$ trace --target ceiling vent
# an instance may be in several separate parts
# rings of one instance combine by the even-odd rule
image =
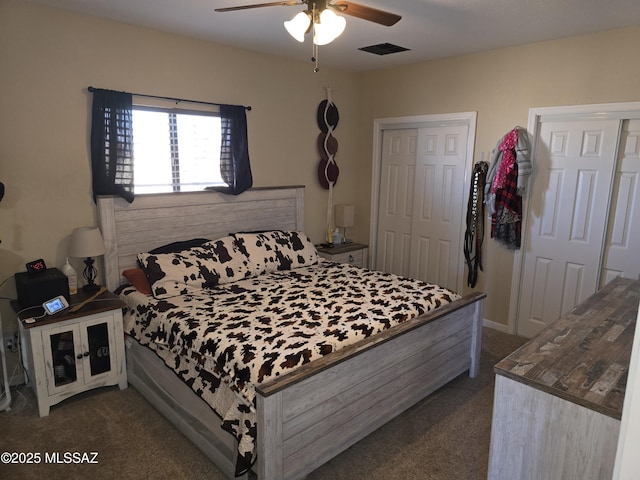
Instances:
[[[378,55],[386,55],[406,51],[410,49],[403,47],[399,46],[389,43],[380,43],[382,44],[373,45],[359,48],[359,50]]]

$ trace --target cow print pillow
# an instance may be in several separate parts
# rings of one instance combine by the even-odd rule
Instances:
[[[248,258],[253,275],[293,269],[318,263],[318,256],[316,248],[304,232],[274,230],[260,233],[239,233],[234,235],[238,249]]]
[[[227,236],[215,241],[208,242],[198,247],[194,247],[180,252],[159,254],[145,253],[138,254],[138,259],[147,277],[154,298],[168,298],[191,293],[220,284],[234,281],[249,277],[252,273],[246,256],[238,251],[234,237]]]

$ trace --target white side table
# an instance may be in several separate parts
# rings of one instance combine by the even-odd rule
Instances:
[[[36,394],[40,416],[47,416],[51,406],[79,393],[102,386],[119,385],[120,389],[127,388],[127,380],[122,319],[122,309],[124,305],[117,296],[109,292],[105,292],[95,300],[74,313],[67,311],[51,316],[47,316],[32,323],[25,321],[35,313],[31,310],[20,314],[19,326],[24,367],[28,375],[29,384]],[[83,291],[71,297],[71,306],[81,303],[87,296]]]

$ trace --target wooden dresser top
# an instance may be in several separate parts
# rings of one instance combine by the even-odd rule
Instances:
[[[621,418],[625,391],[640,296],[640,281],[616,278],[595,294],[543,330],[540,334],[494,366],[496,373],[620,420]]]

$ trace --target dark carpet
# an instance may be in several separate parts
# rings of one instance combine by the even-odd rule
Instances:
[[[18,460],[31,463],[21,465],[0,463],[0,479],[170,479],[196,479],[223,480],[223,475],[198,449],[168,422],[132,387],[121,391],[117,387],[97,389],[71,398],[51,408],[49,416],[40,418],[37,413],[37,403],[31,390],[23,386],[12,391],[12,410],[0,414],[0,452],[17,452]],[[494,377],[493,365],[524,343],[526,339],[483,328],[480,376],[474,379],[462,375],[382,427],[309,475],[307,479],[355,480],[359,479],[404,480],[486,479],[487,473],[493,400]]]

